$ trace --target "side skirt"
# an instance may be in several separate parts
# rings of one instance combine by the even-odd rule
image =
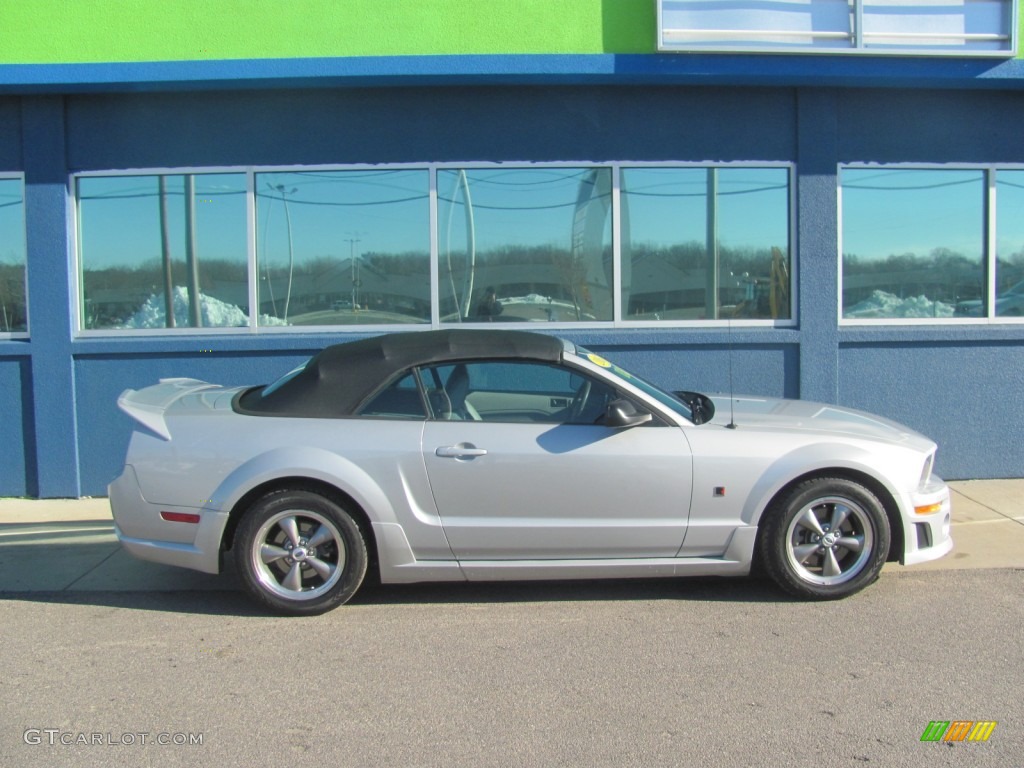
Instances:
[[[382,557],[381,580],[385,583],[410,583],[422,581],[514,581],[619,578],[646,578],[694,576],[741,576],[749,573],[757,527],[750,526],[736,529],[725,553],[720,557],[581,560],[456,561],[416,561],[401,528],[393,524],[374,524]],[[398,558],[385,565],[385,554]]]

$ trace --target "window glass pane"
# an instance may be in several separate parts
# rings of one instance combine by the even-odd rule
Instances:
[[[844,318],[951,318],[958,301],[983,298],[985,281],[984,256],[984,172],[975,170],[869,169],[843,169],[841,173],[842,195],[842,314]]]
[[[997,254],[995,315],[1003,317],[1024,316],[1024,171],[998,171],[997,176]]]
[[[389,418],[424,419],[426,415],[416,379],[413,374],[408,374],[393,383],[378,394],[360,410],[360,415],[366,417]]]
[[[613,319],[612,292],[611,169],[549,168],[499,168],[482,170],[442,170],[437,173],[440,304],[441,322],[588,321]]]
[[[25,268],[26,264],[26,249],[23,186],[21,179],[0,179],[0,332],[25,332],[27,328]]]
[[[615,390],[603,383],[558,366],[539,363],[505,362],[484,362],[437,366],[424,371],[423,378],[435,419],[454,420],[533,423],[596,424],[603,418],[608,403],[616,397]]]
[[[767,4],[756,0],[737,0],[733,2],[698,0],[658,0],[661,7],[662,50],[726,49],[730,48],[747,49],[753,48],[782,50],[811,48],[828,49],[849,49],[853,43],[853,2],[846,0],[781,0]]]
[[[430,268],[429,173],[424,170],[362,170],[266,173],[256,175],[258,286],[260,325],[331,325],[421,323],[430,322]]]
[[[181,175],[113,177],[82,177],[77,180],[79,244],[82,294],[82,327],[86,329],[121,329],[246,326],[248,322],[246,183],[244,174]]]
[[[783,168],[629,168],[623,170],[621,193],[623,313],[627,320],[692,320],[722,318],[791,318],[789,266],[789,195],[788,170]]]
[[[825,53],[905,54],[909,51],[945,55],[1009,55],[1013,49],[1013,12],[1015,0],[772,0],[659,0],[659,49],[669,51],[716,50],[764,51],[813,50]]]
[[[887,49],[926,49],[932,52],[954,53],[965,50],[1008,52],[1012,49],[1011,38],[1012,0],[882,0],[863,0],[863,29],[864,47],[879,53]]]

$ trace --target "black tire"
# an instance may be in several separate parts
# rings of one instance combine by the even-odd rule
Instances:
[[[766,572],[779,587],[793,595],[806,599],[825,600],[838,599],[854,594],[876,580],[887,558],[891,534],[888,519],[882,504],[872,492],[861,484],[845,478],[826,477],[800,483],[779,499],[766,511],[759,540],[759,559]]]
[[[367,568],[367,551],[366,538],[360,524],[338,501],[309,490],[288,489],[270,493],[253,504],[240,521],[233,549],[235,564],[246,588],[254,598],[277,613],[295,615],[314,615],[326,612],[348,601],[363,583]]]

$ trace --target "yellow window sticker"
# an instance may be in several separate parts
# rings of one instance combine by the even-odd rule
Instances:
[[[611,368],[612,364],[608,361],[598,355],[592,353],[588,353],[588,358],[591,362],[599,366],[606,368]]]

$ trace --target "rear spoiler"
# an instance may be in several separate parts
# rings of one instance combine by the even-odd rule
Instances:
[[[190,378],[170,378],[160,380],[158,384],[139,390],[126,389],[118,398],[117,405],[127,414],[165,440],[171,440],[171,435],[164,418],[164,413],[169,406],[182,397],[191,393],[205,389],[216,388],[216,385]]]

